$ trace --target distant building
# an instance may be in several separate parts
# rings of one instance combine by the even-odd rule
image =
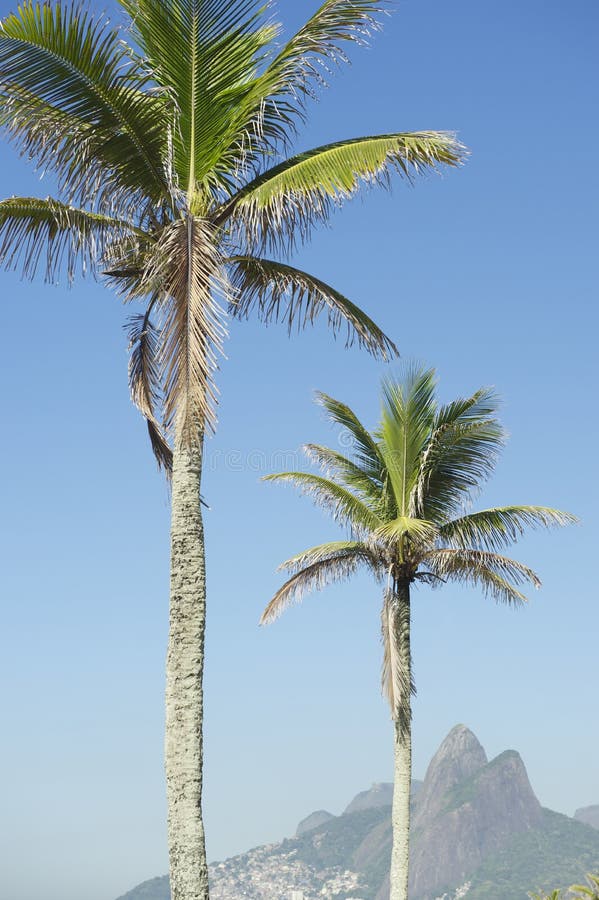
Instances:
[[[304,896],[303,891],[299,890],[291,890],[289,894],[289,900],[304,900]]]

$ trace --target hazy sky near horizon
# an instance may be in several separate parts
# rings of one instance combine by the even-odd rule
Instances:
[[[466,722],[492,756],[509,747],[520,750],[540,802],[563,813],[599,801],[597,690],[597,424],[597,107],[599,10],[594,0],[506,2],[405,0],[367,50],[356,50],[311,111],[297,149],[356,135],[418,129],[454,129],[473,154],[464,168],[408,186],[395,180],[393,192],[369,191],[340,211],[293,260],[359,302],[396,341],[404,357],[436,366],[444,401],[491,384],[504,399],[502,418],[512,438],[478,504],[541,503],[569,510],[581,516],[581,526],[523,540],[512,554],[540,571],[544,586],[520,612],[496,607],[472,589],[417,590],[414,607],[414,657],[418,694],[414,710],[414,776],[421,777],[440,741],[456,722]],[[168,492],[151,456],[142,421],[128,400],[125,312],[119,300],[93,281],[49,286],[2,272],[4,421],[0,531],[0,679],[3,726],[0,760],[4,783],[0,837],[0,893],[13,900],[110,900],[167,868],[162,760],[163,688],[168,596]],[[380,690],[379,595],[367,576],[309,598],[266,630],[256,625],[262,608],[281,581],[275,567],[294,552],[338,534],[331,522],[288,488],[263,485],[259,476],[296,460],[302,442],[338,440],[312,401],[316,388],[346,401],[373,427],[377,421],[379,382],[387,368],[329,336],[324,322],[289,341],[283,328],[234,323],[218,380],[222,396],[218,433],[208,442],[204,485],[209,583],[206,683],[205,821],[211,861],[293,833],[298,820],[318,807],[338,814],[356,792],[392,775],[392,729]],[[0,146],[0,195],[49,193],[4,142]],[[277,7],[289,35],[318,3],[281,0]],[[14,6],[0,0],[2,16]]]

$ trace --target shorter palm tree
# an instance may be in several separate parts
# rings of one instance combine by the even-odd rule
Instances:
[[[389,700],[395,732],[395,772],[392,816],[393,842],[390,878],[391,900],[408,900],[410,782],[411,778],[411,696],[414,692],[410,648],[411,587],[417,581],[436,586],[450,580],[477,586],[495,599],[516,606],[526,599],[520,588],[527,583],[539,588],[540,580],[530,568],[498,552],[521,536],[527,527],[563,525],[576,521],[574,516],[543,506],[507,506],[466,514],[462,511],[474,492],[491,473],[506,434],[496,417],[497,401],[492,392],[483,388],[470,397],[439,406],[435,398],[435,372],[412,368],[401,382],[384,381],[382,415],[378,429],[371,434],[348,406],[322,393],[318,396],[330,419],[350,434],[354,452],[347,456],[327,447],[310,444],[303,449],[324,471],[323,475],[290,471],[267,476],[267,480],[289,481],[331,512],[334,518],[349,529],[349,539],[322,544],[302,552],[281,565],[292,574],[266,607],[260,623],[272,622],[292,600],[299,601],[305,593],[343,579],[364,565],[384,587],[382,613],[383,664],[382,673],[383,690]]]

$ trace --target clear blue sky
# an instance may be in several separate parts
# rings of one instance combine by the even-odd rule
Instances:
[[[502,418],[513,437],[479,504],[540,503],[572,510],[583,520],[579,527],[525,540],[513,553],[539,570],[545,584],[526,609],[514,613],[464,589],[418,590],[414,614],[414,656],[418,690],[414,714],[414,769],[418,777],[446,732],[458,721],[472,728],[492,756],[508,747],[520,750],[541,803],[565,813],[599,800],[597,693],[597,388],[596,384],[598,189],[596,160],[599,11],[594,0],[503,2],[406,0],[368,50],[358,51],[315,106],[298,148],[360,134],[417,129],[456,129],[473,154],[464,169],[408,187],[397,182],[391,195],[373,191],[346,207],[295,260],[360,302],[397,342],[403,355],[437,367],[444,400],[491,383],[504,398]],[[167,623],[168,493],[151,457],[142,422],[127,399],[124,311],[118,299],[93,282],[51,287],[2,274],[3,390],[0,677],[3,729],[0,768],[4,776],[0,880],[10,900],[110,900],[140,881],[167,870],[162,769],[163,675]],[[288,489],[260,484],[259,477],[307,440],[336,441],[311,398],[317,388],[351,403],[367,423],[376,424],[381,365],[329,338],[324,324],[289,341],[281,328],[234,324],[219,380],[222,396],[219,431],[208,447],[206,476],[209,603],[206,684],[206,822],[211,860],[293,833],[298,820],[317,807],[339,813],[356,791],[392,776],[392,731],[379,688],[379,595],[367,577],[308,599],[266,630],[256,626],[261,610],[281,581],[274,568],[289,554],[336,534],[326,517]],[[4,143],[0,148],[0,195],[47,193]],[[278,9],[289,30],[299,24],[318,4],[285,0]]]

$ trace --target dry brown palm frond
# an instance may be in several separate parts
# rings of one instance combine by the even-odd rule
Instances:
[[[275,620],[292,602],[300,602],[306,594],[332,583],[344,580],[354,573],[361,564],[365,563],[372,567],[375,563],[372,554],[361,542],[334,542],[313,548],[283,563],[279,568],[285,568],[295,572],[276,593],[265,609],[260,620],[260,624],[267,624]]]
[[[409,697],[416,693],[412,672],[411,657],[409,646],[410,612],[408,604],[403,602],[391,588],[385,591],[381,617],[381,632],[383,648],[383,659],[381,676],[382,690],[389,703],[393,720],[397,722],[402,729],[408,726],[410,721],[410,714],[405,720],[406,711],[410,709]]]
[[[172,470],[172,451],[157,417],[157,411],[162,405],[162,395],[159,360],[159,333],[151,321],[150,316],[157,298],[150,302],[147,312],[130,317],[127,327],[130,354],[129,365],[129,379],[131,398],[146,420],[152,449],[159,465],[169,476]]]
[[[164,423],[168,432],[176,422],[183,443],[193,442],[204,427],[215,428],[217,393],[213,379],[226,334],[224,310],[217,298],[221,295],[228,303],[231,292],[226,280],[210,223],[203,219],[189,215],[165,229],[140,282],[139,290],[150,293],[160,290],[162,319],[158,357],[164,393]]]

